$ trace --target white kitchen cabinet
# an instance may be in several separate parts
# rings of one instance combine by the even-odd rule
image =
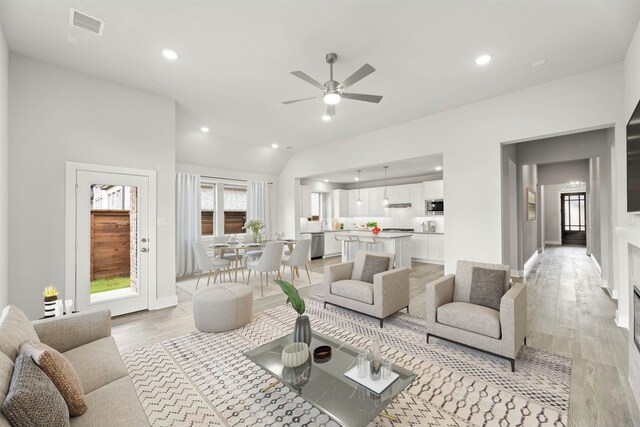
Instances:
[[[384,204],[384,187],[376,187],[363,190],[368,192],[369,216],[376,217],[381,217],[386,215],[386,210]]]
[[[440,234],[413,234],[411,242],[412,258],[424,262],[436,264],[444,264],[444,235]]]
[[[418,217],[425,216],[425,207],[424,186],[422,183],[410,184],[411,202],[412,206],[411,205],[412,215]]]
[[[410,185],[398,185],[396,186],[391,186],[387,187],[387,195],[389,199],[389,204],[407,203],[411,203]]]
[[[336,256],[341,254],[341,242],[337,241],[335,238],[336,233],[324,233],[324,257],[332,256]]]
[[[311,216],[311,186],[301,185],[300,188],[300,217],[306,218]]]
[[[345,217],[349,216],[348,207],[348,190],[337,189],[331,191],[332,203],[332,215],[334,218]]]
[[[424,196],[425,200],[444,199],[443,180],[438,180],[434,181],[426,181],[423,183],[424,187]]]
[[[369,194],[368,190],[364,189],[348,190],[348,209],[349,217],[365,217],[369,216]],[[359,197],[362,203],[358,207],[357,201]]]

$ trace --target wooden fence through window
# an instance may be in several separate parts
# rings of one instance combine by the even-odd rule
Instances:
[[[109,210],[91,210],[91,281],[98,279],[120,277],[129,277],[131,265],[130,254],[130,214],[128,210],[113,211]]]

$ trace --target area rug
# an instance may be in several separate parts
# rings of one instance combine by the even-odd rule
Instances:
[[[295,277],[294,284],[298,289],[302,289],[314,285],[323,283],[325,275],[310,271],[311,284],[303,267],[299,273],[300,277]],[[270,272],[268,286],[267,284],[266,275],[263,275],[263,287],[264,297],[283,294],[281,290],[272,280],[277,276]],[[192,295],[196,291],[197,276],[177,281],[176,286],[188,293]],[[252,272],[249,283],[253,290],[254,299],[262,298],[260,286],[260,275]],[[247,270],[244,270],[244,278],[239,271],[237,282],[247,285]],[[198,286],[198,290],[207,286],[207,276],[203,275]],[[285,273],[282,273],[282,279],[291,282],[291,278],[288,268]],[[225,273],[225,283],[229,282],[228,274]],[[236,280],[232,269],[231,276],[232,280]],[[221,283],[219,277],[217,283]],[[210,283],[213,284],[213,277]]]
[[[423,318],[401,313],[391,316],[381,330],[376,320],[336,307],[323,308],[321,295],[306,299],[307,310],[313,329],[322,332],[359,348],[368,348],[373,338],[381,343],[385,357],[417,374],[417,378],[387,407],[387,413],[398,421],[377,417],[370,425],[458,426],[525,425],[567,425],[571,372],[571,359],[531,347],[523,347],[516,362],[516,372],[512,373],[507,361],[434,338],[430,344],[426,343]],[[154,426],[226,425],[230,426],[261,425],[336,425],[330,418],[281,384],[266,391],[266,386],[274,382],[272,377],[245,357],[243,352],[291,332],[296,313],[289,307],[283,306],[255,315],[251,323],[238,330],[217,334],[197,332],[127,353],[123,357],[150,422]]]

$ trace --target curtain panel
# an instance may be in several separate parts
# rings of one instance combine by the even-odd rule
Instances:
[[[190,275],[199,270],[196,264],[195,256],[192,247],[192,242],[201,240],[200,198],[199,196],[200,186],[200,176],[191,174],[181,173],[176,173],[176,273],[178,277]]]
[[[270,237],[271,230],[270,223],[269,184],[266,182],[249,180],[247,183],[247,220],[259,218],[263,220],[265,224],[265,228],[264,232],[267,237]]]

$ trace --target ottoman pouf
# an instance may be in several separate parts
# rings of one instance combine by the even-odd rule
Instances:
[[[196,326],[198,330],[205,332],[223,332],[237,329],[249,323],[252,317],[253,301],[253,291],[251,287],[242,284],[234,283],[224,283],[226,284],[213,285],[209,287],[196,291],[193,296],[193,313]]]

